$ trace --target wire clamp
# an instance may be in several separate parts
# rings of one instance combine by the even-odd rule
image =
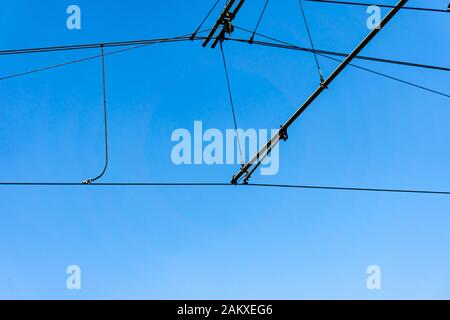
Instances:
[[[229,36],[230,35],[234,32],[235,28],[233,24],[232,25],[232,20],[228,12],[223,18],[222,21],[222,25],[223,23],[225,34],[226,32]]]
[[[289,140],[288,139],[288,134],[287,129],[282,126],[281,127],[279,131],[279,139],[285,141]]]

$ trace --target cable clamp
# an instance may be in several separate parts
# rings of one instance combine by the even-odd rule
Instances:
[[[235,28],[232,23],[232,20],[228,12],[223,18],[222,21],[223,26],[224,24],[224,29],[225,33],[229,34],[230,35],[234,32]]]
[[[284,128],[282,125],[279,131],[279,136],[280,140],[287,141],[288,139],[288,135],[287,128]]]

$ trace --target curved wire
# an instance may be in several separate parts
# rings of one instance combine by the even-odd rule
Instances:
[[[105,153],[105,162],[104,167],[102,171],[98,176],[94,178],[88,179],[82,182],[84,184],[91,184],[96,181],[103,177],[108,167],[109,159],[108,135],[107,118],[107,109],[106,92],[106,88],[105,65],[105,59],[104,48],[105,47],[101,46],[102,69],[102,79],[103,95],[104,127],[104,131]]]

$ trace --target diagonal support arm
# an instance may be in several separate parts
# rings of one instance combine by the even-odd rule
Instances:
[[[287,140],[287,133],[288,129],[300,116],[320,95],[337,77],[351,62],[367,45],[386,25],[400,10],[409,0],[400,0],[390,12],[385,17],[376,28],[371,31],[366,37],[353,51],[318,88],[300,107],[280,129],[261,149],[248,163],[241,168],[237,175],[233,176],[231,183],[235,185],[239,183],[243,179],[244,183],[248,183],[248,181],[259,166],[260,166],[261,162],[281,140]]]

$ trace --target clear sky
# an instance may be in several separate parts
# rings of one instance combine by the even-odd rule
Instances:
[[[331,191],[232,188],[0,187],[0,298],[126,298],[174,298],[337,299],[450,298],[450,198],[443,196],[335,192]],[[289,141],[281,145],[279,174],[275,176],[255,176],[252,182],[450,190],[450,105],[448,99],[349,67],[291,128]],[[154,45],[106,58],[109,111],[110,167],[102,182],[135,181],[199,181],[228,182],[239,166],[175,166],[171,160],[171,134],[177,127],[192,130],[194,121],[201,120],[205,128],[233,129],[220,51],[202,48],[199,42]],[[79,182],[100,172],[103,163],[101,68],[99,59],[0,82],[0,181]],[[15,0],[3,3],[0,11],[1,49],[9,49],[177,36],[193,32],[214,1],[144,1],[66,0],[38,1]],[[225,43],[239,126],[243,128],[278,128],[319,85],[312,54],[227,42]],[[449,67],[450,16],[440,13],[401,11],[362,54]],[[317,49],[348,52],[368,33],[366,8],[304,3]],[[310,45],[296,0],[271,1],[259,32],[303,46]],[[0,77],[99,53],[94,50],[0,57]],[[360,65],[448,93],[450,76],[445,72],[358,61]],[[253,29],[265,0],[248,0],[235,22],[239,26]],[[66,267],[77,264],[82,269],[82,291],[66,290]],[[366,288],[366,268],[374,264],[382,269],[382,290],[372,291]],[[82,9],[82,30],[66,29],[67,6],[77,3]],[[448,0],[411,0],[408,5],[446,8]],[[329,74],[337,63],[319,58],[325,74]],[[244,33],[235,32],[234,37],[249,37]]]

